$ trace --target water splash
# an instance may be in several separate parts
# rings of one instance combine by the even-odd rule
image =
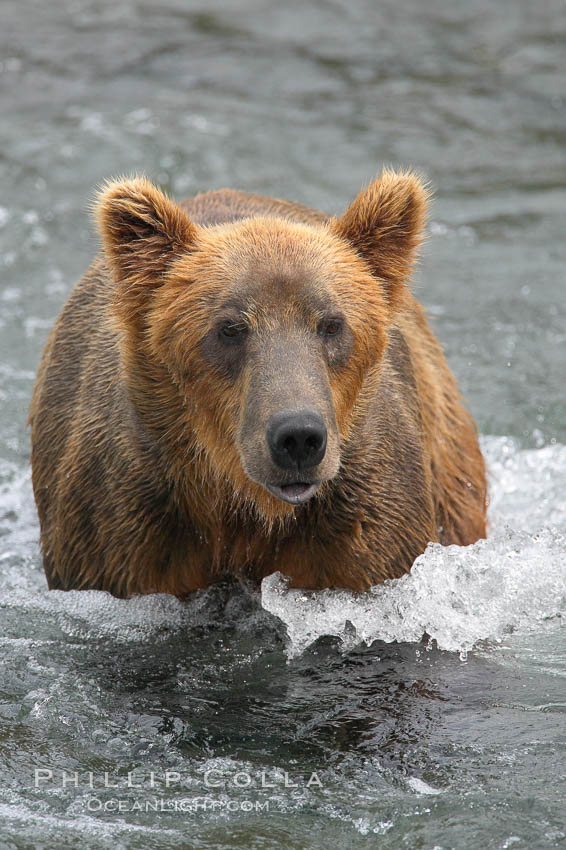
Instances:
[[[498,641],[515,631],[527,632],[543,628],[548,621],[566,613],[566,503],[564,497],[566,474],[566,446],[550,446],[537,450],[519,450],[514,442],[506,438],[484,438],[483,447],[488,461],[491,480],[491,532],[489,538],[467,547],[431,545],[416,561],[410,573],[402,578],[377,586],[362,594],[339,591],[308,592],[289,589],[287,580],[278,573],[268,577],[262,582],[262,605],[284,622],[288,633],[288,656],[294,657],[323,635],[338,636],[346,649],[361,643],[370,644],[375,640],[419,642],[427,635],[440,649],[460,652],[463,657],[482,640]]]
[[[289,656],[297,655],[322,635],[340,636],[345,649],[360,643],[371,644],[374,640],[419,642],[426,634],[442,649],[467,653],[481,640],[497,640],[517,629],[533,629],[549,618],[557,617],[566,610],[566,539],[560,534],[546,530],[535,536],[505,528],[491,538],[467,547],[429,545],[425,553],[417,559],[410,574],[400,579],[384,583],[363,594],[337,591],[308,592],[288,589],[288,581],[279,573],[267,577],[262,583],[262,605],[285,622],[289,638]]]

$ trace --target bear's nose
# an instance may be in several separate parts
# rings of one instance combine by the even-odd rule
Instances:
[[[267,430],[267,440],[273,460],[280,468],[287,470],[296,470],[310,468],[319,464],[325,455],[327,439],[327,431],[323,420],[316,412],[310,411],[290,413],[279,413],[271,417]]]

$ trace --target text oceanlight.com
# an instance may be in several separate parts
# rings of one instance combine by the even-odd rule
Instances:
[[[143,800],[134,800],[114,798],[103,800],[97,797],[90,797],[87,802],[87,809],[91,812],[117,813],[136,812],[177,812],[187,814],[194,814],[200,812],[238,811],[247,812],[269,812],[270,801],[248,800],[217,800],[205,797],[185,798],[176,799],[158,798]]]

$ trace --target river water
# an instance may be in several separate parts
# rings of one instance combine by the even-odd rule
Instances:
[[[566,847],[566,401],[565,209],[566,205],[566,6],[562,0],[500,2],[433,0],[317,0],[313,2],[140,0],[2,0],[0,34],[0,568],[2,620],[0,630],[0,848],[342,848],[492,849]],[[222,587],[197,594],[186,605],[164,595],[121,601],[100,593],[47,593],[38,550],[38,528],[30,485],[26,412],[42,344],[70,288],[97,250],[87,209],[95,187],[108,176],[143,171],[178,198],[225,185],[291,198],[337,214],[384,163],[416,166],[437,187],[426,249],[415,283],[479,425],[491,475],[491,537],[469,548],[429,546],[409,576],[357,598],[342,592],[311,594],[288,590],[281,576],[268,577],[260,591]]]

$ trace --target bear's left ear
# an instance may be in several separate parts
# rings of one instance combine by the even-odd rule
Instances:
[[[374,274],[385,282],[385,293],[391,305],[396,306],[415,261],[418,247],[422,241],[429,195],[426,185],[412,172],[400,173],[385,169],[380,176],[367,189],[362,191],[342,216],[331,223],[331,232],[348,240],[369,264]]]
[[[105,251],[117,281],[126,281],[129,288],[135,289],[158,286],[164,273],[171,262],[180,251],[188,249],[196,234],[196,228],[183,210],[143,176],[109,182],[101,190],[94,204],[94,210]]]

